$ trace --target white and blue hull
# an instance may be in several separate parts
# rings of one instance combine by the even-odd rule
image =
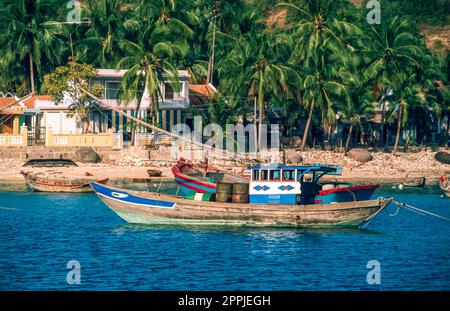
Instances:
[[[258,226],[333,227],[337,226],[348,227],[358,227],[369,221],[385,208],[392,199],[383,199],[346,203],[303,205],[269,204],[248,204],[195,201],[168,195],[136,191],[130,191],[92,183],[94,190],[101,200],[117,214],[128,223],[139,224],[164,225],[227,226]]]

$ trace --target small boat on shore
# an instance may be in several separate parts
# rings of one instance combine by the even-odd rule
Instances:
[[[51,174],[36,173],[21,171],[20,173],[23,175],[28,185],[32,190],[42,192],[51,192],[74,193],[88,193],[93,191],[89,183],[92,182],[96,182],[99,184],[106,184],[108,181],[108,179],[104,179],[98,180],[90,178],[76,178],[70,179],[59,176],[53,172],[48,172]]]
[[[422,178],[406,180],[406,181],[402,183],[402,186],[408,188],[424,188],[426,184],[426,177],[422,177]]]
[[[324,165],[294,166],[279,165],[277,166],[258,166],[250,167],[251,178],[244,183],[229,184],[225,183],[218,183],[216,187],[216,195],[208,196],[208,200],[204,200],[203,195],[196,195],[190,199],[185,197],[139,191],[132,191],[103,185],[93,182],[91,184],[95,192],[103,202],[127,222],[137,224],[215,225],[273,226],[316,227],[359,227],[368,223],[386,207],[393,199],[379,198],[375,200],[370,198],[376,186],[353,187],[351,191],[352,195],[343,195],[344,191],[337,189],[329,193],[320,193],[321,187],[318,181],[325,174],[340,174],[337,167]]]
[[[50,168],[61,167],[78,167],[78,165],[73,161],[69,159],[31,159],[26,162],[23,166],[24,167],[46,167]]]
[[[148,168],[147,173],[150,178],[156,177],[160,177],[162,176],[162,172],[161,170],[153,169],[149,169]]]

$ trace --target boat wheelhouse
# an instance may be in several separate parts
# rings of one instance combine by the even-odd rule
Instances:
[[[322,187],[319,183],[319,179],[325,175],[341,175],[342,169],[338,166],[318,164],[303,166],[290,166],[282,164],[276,165],[256,166],[249,167],[251,174],[249,192],[250,203],[258,203],[265,204],[269,203],[276,204],[315,204],[315,198],[320,192]]]

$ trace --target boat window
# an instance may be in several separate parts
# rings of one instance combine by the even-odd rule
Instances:
[[[270,181],[280,181],[280,179],[281,175],[279,170],[271,170],[270,173]]]
[[[283,170],[283,181],[295,181],[295,171],[293,170]]]
[[[252,180],[259,180],[259,170],[252,170]]]
[[[268,177],[268,170],[261,170],[261,181],[267,181]]]

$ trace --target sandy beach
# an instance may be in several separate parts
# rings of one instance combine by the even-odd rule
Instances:
[[[314,163],[337,164],[343,166],[343,174],[335,179],[349,181],[362,184],[367,183],[399,183],[423,177],[427,177],[427,184],[434,184],[438,182],[437,178],[450,170],[450,166],[440,163],[434,159],[435,152],[429,151],[423,151],[415,153],[400,153],[395,156],[391,154],[378,152],[373,154],[373,160],[366,163],[360,163],[340,153],[313,150],[301,153],[304,163]],[[23,176],[19,174],[21,170],[32,171],[44,171],[53,170],[66,177],[72,176],[76,177],[83,176],[87,172],[93,175],[93,178],[108,178],[112,181],[129,181],[150,180],[146,170],[151,168],[163,171],[162,178],[166,180],[172,180],[172,172],[166,162],[162,167],[143,165],[123,165],[124,161],[118,161],[111,163],[88,164],[78,163],[79,167],[61,168],[40,168],[22,167],[25,161],[18,159],[0,159],[0,180],[4,182],[24,182]],[[242,168],[228,168],[235,172]],[[153,178],[159,180],[161,178]]]

